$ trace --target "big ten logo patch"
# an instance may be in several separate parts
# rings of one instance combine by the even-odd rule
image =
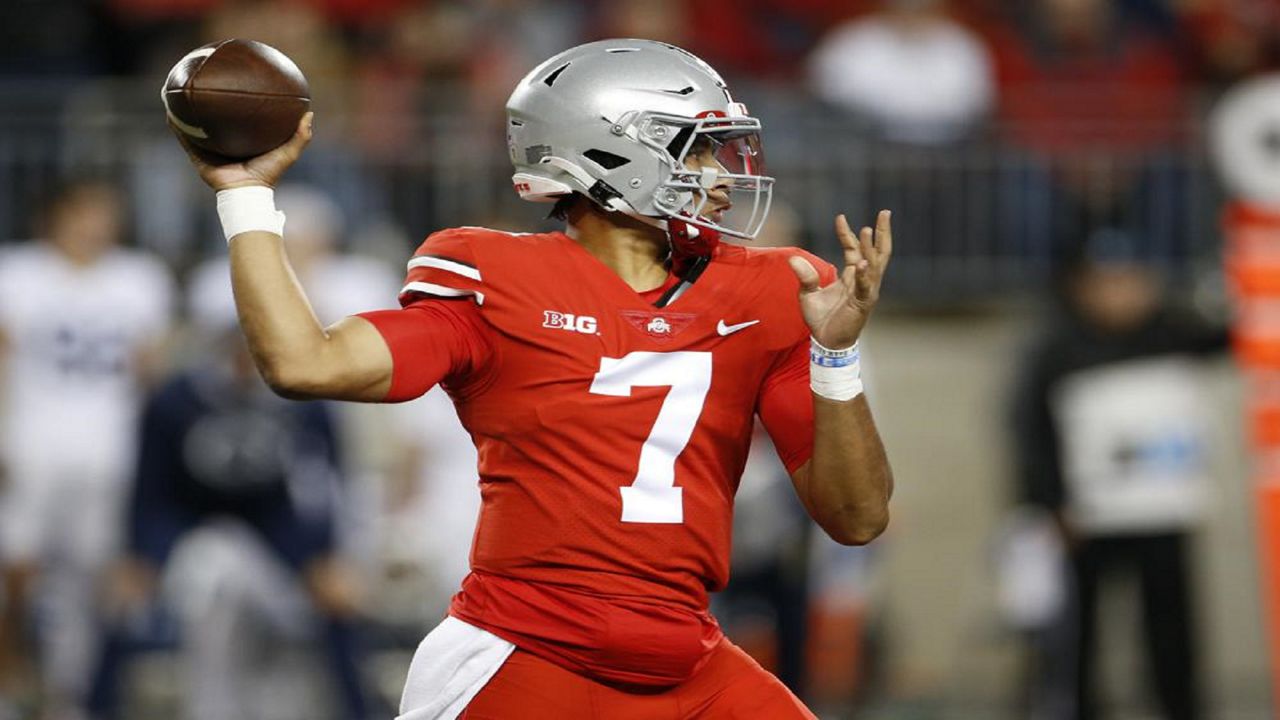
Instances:
[[[598,328],[597,318],[591,316],[579,315],[544,310],[544,318],[543,327],[563,330],[585,334],[597,334]]]

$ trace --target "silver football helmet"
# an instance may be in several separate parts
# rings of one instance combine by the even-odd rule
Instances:
[[[748,115],[745,106],[733,101],[721,76],[701,59],[675,46],[650,40],[618,39],[581,44],[540,64],[519,83],[508,102],[507,148],[516,171],[512,182],[523,200],[549,202],[577,191],[601,206],[673,232],[668,220],[741,238],[755,238],[768,214],[774,179],[765,175],[759,120]],[[726,215],[703,215],[711,192],[725,192],[736,207]],[[683,160],[692,152],[713,152],[717,164],[704,162],[699,170],[689,170]]]

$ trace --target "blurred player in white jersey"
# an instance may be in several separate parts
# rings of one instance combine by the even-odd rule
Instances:
[[[0,252],[0,469],[0,555],[5,603],[0,622],[0,699],[18,684],[17,678],[31,671],[38,671],[50,707],[69,705],[84,691],[92,646],[96,582],[116,547],[122,491],[131,463],[140,386],[158,365],[171,313],[172,279],[167,269],[152,257],[118,247],[124,224],[122,202],[112,186],[84,180],[60,189],[43,214],[42,241],[20,244]],[[36,604],[43,608],[39,628],[33,621]]]

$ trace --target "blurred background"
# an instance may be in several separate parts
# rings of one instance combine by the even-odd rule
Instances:
[[[247,364],[237,336],[213,200],[166,129],[158,94],[169,67],[193,47],[230,36],[262,40],[291,56],[311,81],[317,137],[277,195],[289,219],[288,251],[322,321],[394,304],[406,257],[431,230],[462,224],[528,231],[555,228],[510,189],[502,105],[518,79],[542,59],[580,42],[617,35],[671,41],[710,61],[763,124],[776,202],[761,243],[804,246],[834,261],[833,215],[868,224],[879,207],[893,209],[896,255],[864,347],[864,376],[898,480],[890,531],[866,549],[826,543],[804,517],[764,437],[740,489],[733,581],[714,608],[731,636],[774,670],[824,718],[1274,718],[1254,470],[1245,418],[1252,387],[1226,352],[1232,293],[1225,279],[1223,217],[1229,198],[1210,157],[1210,112],[1230,89],[1280,67],[1280,4],[1272,0],[312,0],[7,0],[0,9],[0,400],[0,719],[109,717],[286,720],[391,716],[414,646],[438,620],[463,574],[476,505],[474,454],[442,395],[397,407],[298,405],[270,397]],[[1236,151],[1246,158],[1280,148],[1280,130]]]

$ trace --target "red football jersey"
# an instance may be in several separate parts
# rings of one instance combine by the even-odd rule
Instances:
[[[681,681],[720,637],[707,609],[709,592],[723,588],[728,579],[734,494],[748,453],[755,414],[760,414],[791,471],[807,461],[812,446],[812,402],[808,386],[808,331],[798,308],[798,283],[786,259],[800,253],[818,268],[824,283],[834,280],[834,267],[798,249],[750,249],[722,244],[698,280],[667,307],[658,308],[565,234],[509,234],[473,227],[436,232],[411,259],[402,304],[432,307],[422,322],[445,323],[446,333],[477,336],[448,349],[463,359],[451,361],[441,378],[478,450],[482,508],[471,555],[472,573],[455,599],[452,614],[578,671],[616,682],[661,684]],[[434,341],[408,342],[381,313],[367,314],[388,340],[396,367],[391,400],[423,391],[410,366],[433,350]]]

